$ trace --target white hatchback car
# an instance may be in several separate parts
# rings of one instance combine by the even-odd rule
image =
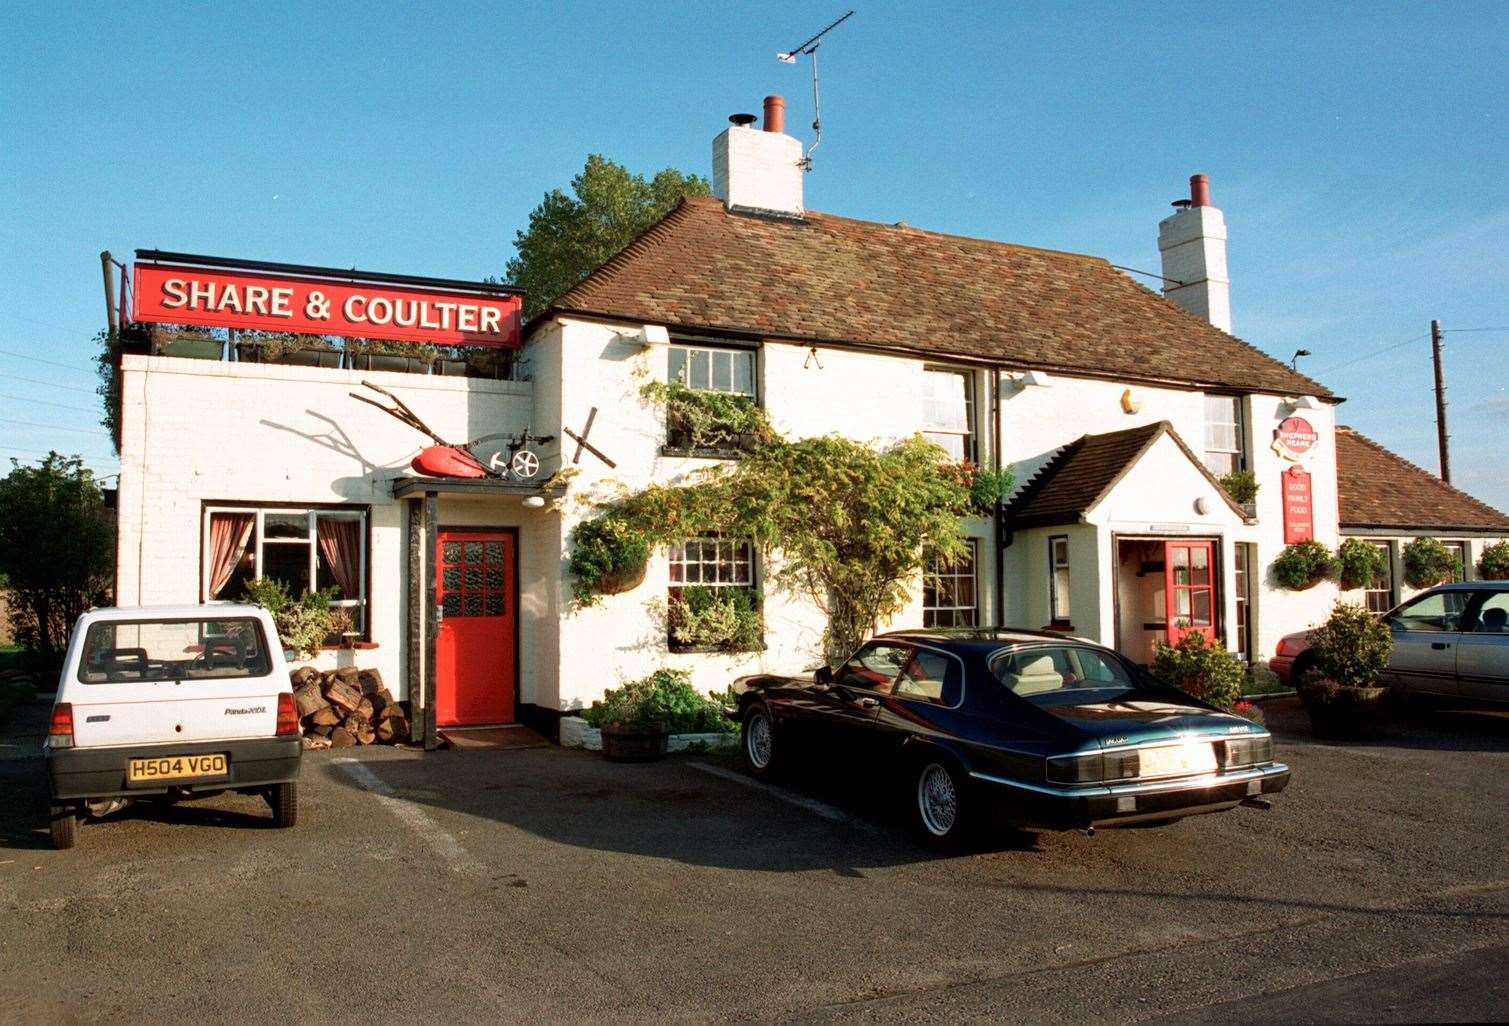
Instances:
[[[95,609],[79,618],[71,637],[44,747],[51,789],[51,837],[56,848],[73,847],[81,817],[110,813],[139,798],[178,801],[233,791],[266,797],[278,827],[292,827],[297,815],[296,783],[303,751],[285,658],[269,613],[256,606],[217,603],[200,606]]]

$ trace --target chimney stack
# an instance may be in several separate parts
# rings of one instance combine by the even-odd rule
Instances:
[[[754,117],[747,115],[734,115],[731,126],[716,137],[713,143],[713,193],[731,210],[799,219],[803,213],[802,143],[784,132],[785,100],[779,96],[767,96],[764,101],[764,130],[753,128]]]
[[[1227,232],[1222,211],[1211,205],[1208,175],[1197,174],[1190,177],[1190,199],[1175,201],[1176,213],[1160,222],[1158,243],[1161,255],[1165,297],[1230,334],[1232,326],[1226,251]]]

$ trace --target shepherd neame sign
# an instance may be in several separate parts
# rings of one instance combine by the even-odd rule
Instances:
[[[517,295],[486,295],[293,277],[285,277],[154,264],[136,264],[134,273],[132,318],[141,323],[183,323],[217,327],[471,346],[516,346],[520,343],[522,301]]]

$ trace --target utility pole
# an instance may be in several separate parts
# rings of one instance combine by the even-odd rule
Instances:
[[[1449,455],[1449,439],[1446,417],[1446,389],[1443,370],[1443,335],[1439,320],[1432,319],[1431,324],[1431,331],[1437,425],[1440,469],[1440,477],[1445,483],[1450,484],[1451,478]]]
[[[107,310],[107,326],[111,334],[115,333],[120,326],[118,322],[113,281],[113,260],[109,251],[104,251],[100,254],[102,266],[105,298]]]

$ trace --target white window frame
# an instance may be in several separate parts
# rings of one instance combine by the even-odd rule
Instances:
[[[973,369],[947,366],[924,365],[923,371],[926,384],[928,375],[945,375],[964,379],[964,426],[962,430],[947,426],[928,423],[926,403],[933,396],[930,388],[923,393],[924,410],[922,415],[924,436],[940,444],[947,438],[961,438],[962,460],[978,463],[979,458],[979,435],[976,422],[979,405],[977,401],[977,375]]]
[[[941,562],[936,552],[930,552],[924,570],[923,609],[923,624],[924,628],[943,627],[980,627],[979,539],[970,538],[965,540],[968,556],[956,563],[948,564]],[[972,587],[973,603],[969,605],[937,605],[936,600],[942,590],[935,582],[931,587],[935,604],[928,604],[929,579],[937,582],[946,579],[953,581],[970,580]],[[946,614],[951,623],[939,623],[939,614]],[[956,599],[958,593],[955,587],[946,590]],[[961,621],[960,614],[968,614],[967,622]]]
[[[720,533],[710,533],[680,540],[669,546],[670,588],[674,590],[690,587],[728,587],[754,589],[756,585],[755,545],[750,539],[727,536]],[[687,581],[685,568],[690,565],[713,568],[717,577],[719,568],[725,565],[743,569],[743,580]],[[702,544],[715,543],[717,547],[713,560],[708,560],[700,556],[695,560],[687,560],[684,547],[693,542]],[[675,580],[675,570],[678,566],[682,568],[681,579]],[[728,547],[728,555],[725,559],[725,547]]]
[[[1243,397],[1220,394],[1206,394],[1204,398],[1205,408],[1205,434],[1203,455],[1207,468],[1218,477],[1230,472],[1245,470],[1249,464],[1246,451],[1245,436],[1245,414]],[[1212,439],[1212,429],[1217,426],[1230,428],[1235,436],[1234,449],[1215,444]],[[1230,403],[1233,421],[1211,419],[1210,403],[1217,400]],[[1225,458],[1235,456],[1235,466],[1230,470],[1222,470],[1213,465],[1211,457]]]
[[[684,341],[672,340],[667,355],[667,379],[670,384],[679,383],[696,390],[713,391],[745,396],[758,403],[758,355],[756,350],[741,347],[708,345]],[[700,384],[691,380],[696,354],[705,354],[707,361],[707,384]],[[735,360],[748,360],[749,374],[749,386],[747,390],[738,387]],[[728,388],[717,385],[717,363],[725,356],[729,362]],[[678,354],[682,354],[682,365],[679,372],[673,369]]]
[[[1447,548],[1461,554],[1462,577],[1458,578],[1453,578],[1453,582],[1464,582],[1472,579],[1471,544],[1465,539],[1441,539],[1441,543]]]
[[[1395,586],[1394,559],[1394,550],[1395,546],[1393,541],[1369,541],[1369,543],[1382,550],[1386,558],[1385,585],[1382,589],[1374,587],[1372,581],[1365,583],[1363,590],[1364,594],[1363,605],[1370,611],[1378,613],[1386,612],[1398,603]],[[1380,608],[1374,608],[1372,601],[1374,595],[1383,595],[1384,603]]]
[[[1057,626],[1066,626],[1072,624],[1070,549],[1069,535],[1053,535],[1048,538],[1049,554],[1049,597],[1050,623]],[[1063,571],[1063,586],[1059,587],[1059,571]],[[1060,544],[1062,548],[1062,558],[1060,558]]]
[[[369,510],[308,507],[260,507],[225,505],[205,506],[203,514],[201,565],[201,601],[210,601],[209,593],[211,518],[214,514],[252,514],[255,518],[253,553],[253,577],[259,581],[263,576],[266,515],[305,516],[308,530],[307,543],[292,539],[272,540],[271,544],[307,544],[310,551],[309,578],[311,589],[318,584],[318,543],[316,521],[320,518],[357,520],[361,526],[359,570],[361,596],[354,599],[345,597],[332,601],[331,606],[355,610],[354,629],[344,633],[343,637],[366,638],[370,623],[367,538]]]

